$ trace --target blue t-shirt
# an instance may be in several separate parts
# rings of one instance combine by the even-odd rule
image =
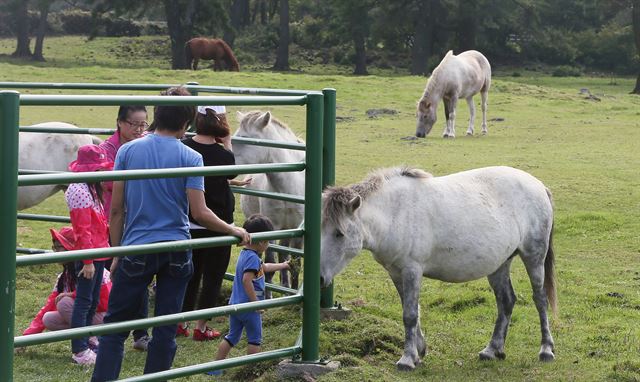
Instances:
[[[229,303],[234,304],[245,303],[250,301],[248,296],[243,286],[242,280],[245,272],[253,272],[255,275],[253,280],[252,280],[255,292],[258,300],[264,300],[265,282],[264,272],[260,256],[253,250],[245,248],[241,251],[237,261],[234,282],[233,280],[232,291]]]
[[[126,180],[124,190],[125,222],[121,245],[154,243],[155,242],[190,239],[189,229],[187,188],[204,191],[204,176],[193,177]],[[120,148],[116,157],[114,170],[148,169],[190,167],[203,167],[202,156],[173,137],[150,134],[142,138],[127,143]]]

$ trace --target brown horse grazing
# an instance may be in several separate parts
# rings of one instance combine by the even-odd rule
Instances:
[[[210,39],[200,37],[189,40],[185,45],[185,50],[188,66],[194,70],[197,70],[198,62],[201,59],[214,61],[214,70],[218,71],[223,70],[222,61],[224,61],[228,70],[233,71],[239,71],[239,65],[237,60],[230,47],[221,39]]]

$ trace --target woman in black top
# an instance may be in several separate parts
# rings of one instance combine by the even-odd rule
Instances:
[[[197,301],[197,309],[214,308],[219,297],[221,285],[230,260],[231,246],[220,246],[209,248],[193,249],[193,256],[194,272],[186,290],[182,312],[194,310]],[[195,122],[196,130],[196,136],[184,139],[183,143],[201,154],[205,166],[226,165],[235,165],[235,159],[232,151],[231,136],[226,117],[224,106],[198,106]],[[227,223],[233,223],[235,200],[229,186],[230,182],[235,185],[245,185],[251,182],[249,178],[243,181],[232,181],[235,175],[228,176],[205,176],[205,195],[206,205],[219,217]],[[211,340],[220,336],[220,332],[212,329],[206,325],[207,320],[203,319],[197,321],[192,338],[197,341]],[[191,238],[199,238],[222,236],[198,225],[189,213]],[[189,331],[186,323],[178,324],[177,335],[189,336]]]

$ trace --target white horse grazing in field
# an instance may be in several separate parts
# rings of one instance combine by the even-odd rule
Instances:
[[[424,137],[429,133],[437,119],[437,104],[443,99],[446,121],[446,126],[442,137],[455,137],[455,126],[456,108],[458,99],[465,98],[469,107],[470,117],[467,135],[473,135],[474,131],[475,106],[473,100],[474,95],[480,92],[482,100],[482,134],[487,134],[486,114],[488,94],[491,82],[491,67],[486,57],[479,52],[474,50],[463,52],[456,56],[449,50],[439,65],[435,68],[422,97],[418,103],[416,133],[416,137]]]
[[[241,207],[246,218],[257,212],[268,217],[272,220],[275,230],[298,228],[304,218],[304,205],[301,204],[245,195],[241,195]],[[270,112],[251,111],[245,114],[238,111],[239,127],[234,136],[303,143],[286,125],[273,117]],[[291,163],[304,161],[305,153],[301,151],[242,144],[234,144],[235,164]],[[267,191],[304,196],[305,172],[287,172],[283,173],[254,174],[250,188]],[[302,238],[282,239],[281,245],[302,248]],[[294,270],[291,274],[291,286],[297,290],[298,284],[298,272]],[[281,285],[289,286],[288,273],[284,270],[281,274]],[[273,262],[275,255],[269,249],[265,257],[265,262]],[[271,282],[273,274],[269,274],[266,281]]]
[[[552,240],[553,210],[550,192],[540,181],[529,174],[511,167],[487,167],[436,178],[421,170],[406,168],[392,168],[374,172],[362,182],[346,187],[332,187],[323,193],[321,282],[325,287],[364,248],[372,252],[375,260],[387,270],[401,298],[405,331],[404,354],[396,364],[400,370],[412,370],[426,353],[426,344],[420,326],[419,296],[422,277],[457,283],[470,281],[487,276],[496,297],[498,313],[491,341],[479,354],[480,359],[505,359],[504,345],[516,297],[510,279],[510,263],[517,254],[523,261],[533,289],[533,299],[539,315],[542,337],[539,359],[546,362],[554,359],[554,342],[550,333],[547,312],[548,303],[556,313],[556,296]]]
[[[102,142],[99,138],[85,134],[32,133],[28,132],[19,132],[19,170],[68,171],[67,167],[70,162],[76,159],[78,148],[84,145]],[[25,186],[19,188],[18,197],[18,211],[37,205],[63,188],[63,185],[43,185],[41,186]],[[32,126],[46,128],[78,128],[73,125],[61,122],[46,122]]]

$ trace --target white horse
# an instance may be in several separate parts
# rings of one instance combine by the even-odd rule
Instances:
[[[464,97],[469,105],[470,117],[469,124],[466,134],[473,135],[474,131],[475,106],[473,100],[474,95],[480,92],[482,100],[482,134],[487,134],[486,114],[488,94],[491,82],[491,67],[486,57],[479,52],[474,50],[466,51],[456,56],[450,50],[435,69],[427,84],[424,94],[418,103],[416,133],[416,137],[424,137],[429,133],[437,119],[437,106],[440,100],[444,100],[446,123],[443,137],[455,138],[455,123],[457,100]]]
[[[392,168],[375,172],[362,182],[346,187],[336,187],[326,190],[323,195],[321,282],[325,287],[364,248],[372,252],[375,260],[387,270],[401,298],[405,331],[404,354],[396,364],[400,370],[412,370],[426,353],[426,344],[420,327],[419,298],[422,276],[456,284],[487,276],[496,297],[498,313],[492,338],[489,343],[479,354],[480,359],[505,359],[504,345],[516,297],[509,276],[511,261],[518,254],[523,261],[533,289],[533,298],[539,315],[542,337],[539,358],[542,362],[554,360],[554,342],[550,333],[547,312],[548,303],[556,313],[556,296],[552,240],[553,210],[550,192],[540,181],[529,174],[511,167],[487,167],[436,178],[421,170],[406,168]]]
[[[240,199],[243,212],[246,218],[257,212],[268,217],[272,220],[275,230],[298,228],[304,217],[304,205],[296,203],[282,201],[266,198],[260,198],[243,194]],[[270,112],[252,111],[245,114],[238,111],[239,128],[235,133],[235,137],[243,137],[303,143],[286,125],[273,117]],[[251,145],[235,144],[234,149],[236,164],[254,164],[304,162],[305,155],[304,151],[292,150]],[[287,172],[283,173],[254,174],[250,188],[267,191],[304,196],[305,172]],[[285,239],[281,241],[282,245],[302,248],[302,238],[294,238],[289,240]],[[294,271],[292,274],[291,287],[298,288],[298,272]],[[289,286],[287,271],[282,271],[281,276],[281,284]],[[264,261],[274,262],[274,254],[268,250]],[[270,282],[273,274],[266,280]]]
[[[84,145],[102,142],[99,138],[85,134],[32,133],[28,132],[19,132],[19,162],[18,166],[20,170],[68,171],[67,167],[70,162],[76,159],[78,148]],[[44,185],[40,186],[25,186],[19,188],[18,197],[18,210],[27,209],[40,203],[57,192],[63,189],[64,185]],[[73,125],[61,122],[46,122],[32,126],[46,128],[78,128]]]

